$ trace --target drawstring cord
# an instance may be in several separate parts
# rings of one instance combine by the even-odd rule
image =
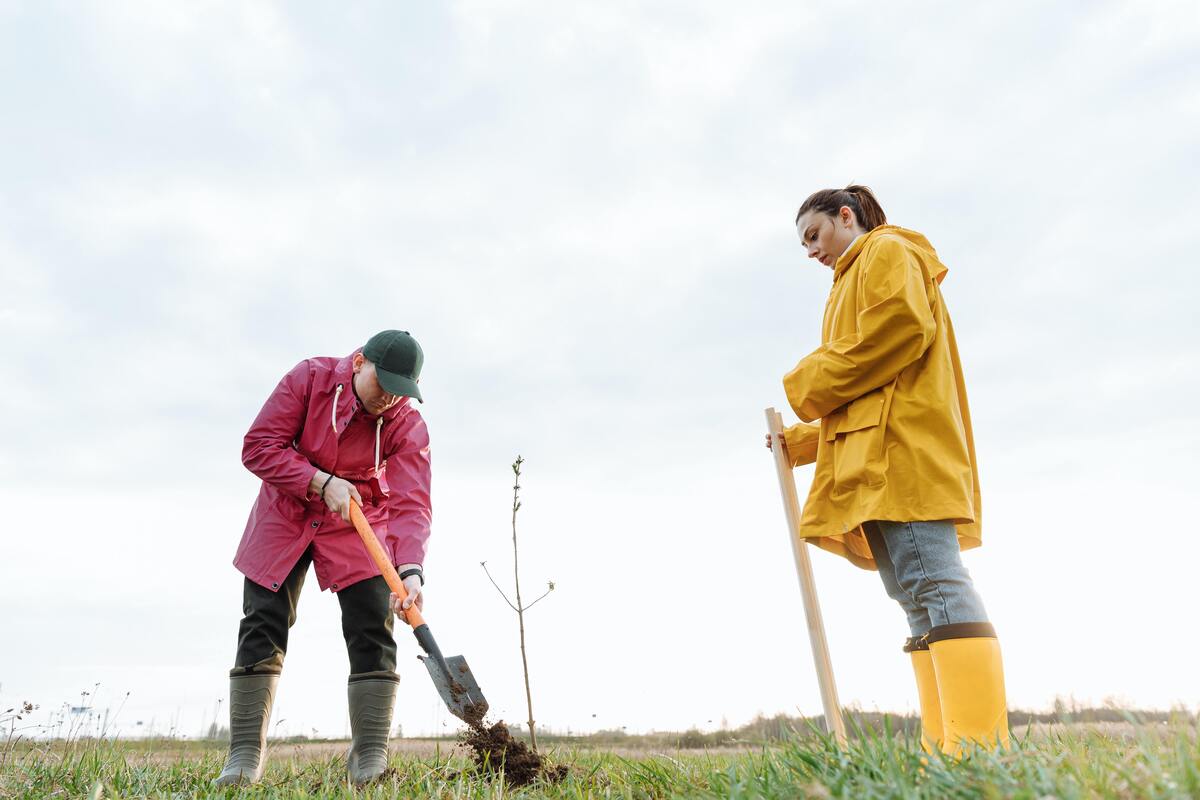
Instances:
[[[374,463],[374,469],[375,473],[378,473],[380,460],[380,439],[381,429],[384,421],[382,416],[377,418],[375,442]]]
[[[384,421],[382,416],[377,418],[375,437],[374,462],[374,471],[378,473],[380,464],[381,446],[381,429]],[[331,411],[331,424],[334,432],[337,433],[336,419],[340,396],[344,388],[344,384],[338,384],[336,388],[334,401]]]
[[[336,388],[334,400],[331,411],[331,423],[334,433],[337,433],[336,419],[340,396],[343,390],[343,384],[339,383]]]

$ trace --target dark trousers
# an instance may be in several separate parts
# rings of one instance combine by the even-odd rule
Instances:
[[[244,615],[239,628],[238,647],[232,676],[254,673],[280,673],[286,652],[289,630],[295,622],[298,601],[312,558],[310,550],[306,550],[276,593],[245,579],[243,606]],[[393,634],[393,614],[388,605],[390,590],[382,576],[376,576],[336,591],[342,614],[342,629],[348,653],[351,674],[375,672],[395,672],[397,646]]]

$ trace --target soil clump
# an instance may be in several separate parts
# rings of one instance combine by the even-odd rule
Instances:
[[[513,738],[507,726],[502,720],[488,727],[482,721],[470,728],[461,741],[471,749],[476,768],[481,772],[499,773],[502,769],[506,782],[513,787],[525,786],[540,778],[551,783],[562,781],[568,774],[568,767],[564,765],[551,765],[541,756],[533,751],[523,742]]]

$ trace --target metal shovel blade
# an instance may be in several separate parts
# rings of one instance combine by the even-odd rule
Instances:
[[[488,704],[464,657],[460,656],[448,656],[444,662],[450,674],[445,671],[436,659],[426,656],[417,656],[425,665],[435,686],[451,713],[473,726],[479,726],[488,710]]]

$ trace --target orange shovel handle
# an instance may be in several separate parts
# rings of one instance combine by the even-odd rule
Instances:
[[[373,530],[356,502],[350,498],[349,503],[350,519],[360,536],[368,552],[380,570],[392,592],[403,602],[407,597],[407,593],[399,576]],[[408,624],[414,628],[426,623],[415,604],[402,614]]]

